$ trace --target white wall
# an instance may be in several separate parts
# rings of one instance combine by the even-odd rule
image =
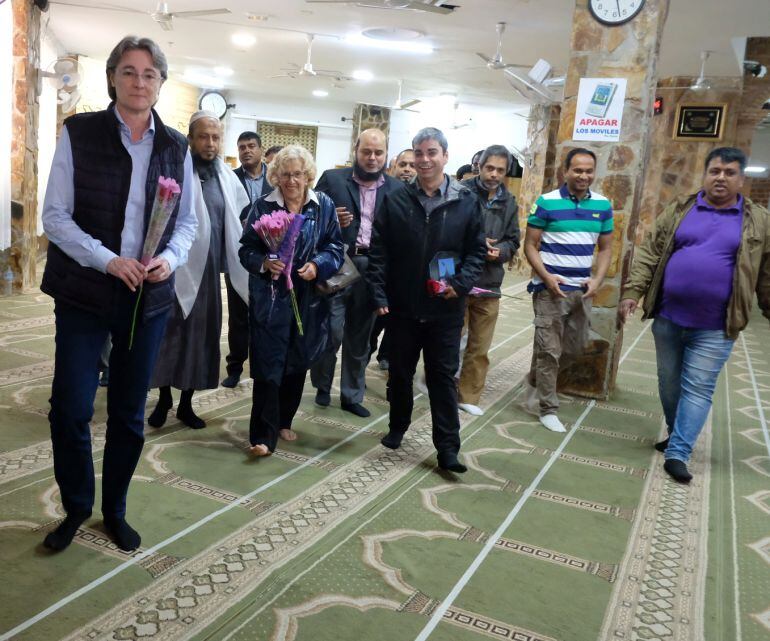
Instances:
[[[439,128],[447,136],[449,160],[445,171],[453,176],[459,166],[469,163],[476,152],[493,144],[499,144],[520,149],[525,148],[528,122],[524,119],[513,115],[513,109],[506,110],[477,107],[461,107],[456,114],[452,104],[439,104],[416,105],[423,110],[419,113],[404,111],[393,111],[391,119],[390,149],[391,157],[403,149],[410,148],[413,136],[423,127],[431,126]],[[459,128],[452,128],[467,121],[469,125]]]
[[[41,81],[41,92],[39,98],[38,145],[38,194],[37,235],[43,235],[42,214],[45,194],[56,144],[57,103],[57,89],[44,77]],[[41,40],[41,50],[40,63],[41,69],[47,70],[63,52],[61,46],[50,31],[46,29]]]
[[[389,153],[391,157],[406,148],[410,148],[412,138],[422,127],[435,126],[442,130],[447,137],[449,145],[448,173],[453,174],[459,166],[468,163],[475,152],[492,144],[502,144],[523,149],[526,143],[527,123],[525,119],[513,115],[514,109],[506,110],[478,107],[469,108],[462,106],[456,113],[452,101],[438,100],[423,102],[416,106],[422,112],[392,111],[389,145]],[[340,117],[351,117],[354,109],[353,103],[333,102],[311,98],[304,102],[241,95],[231,91],[228,101],[236,104],[236,108],[227,113],[224,155],[237,156],[236,138],[242,131],[254,129],[257,117],[283,122],[300,121],[305,124],[318,125],[319,129],[316,160],[319,172],[347,162],[352,128],[349,122],[342,123]],[[469,122],[468,126],[454,129],[452,125]]]
[[[316,160],[319,175],[325,170],[348,161],[352,126],[350,122],[342,122],[341,117],[352,118],[353,104],[332,102],[310,97],[305,103],[288,99],[283,100],[272,97],[262,98],[254,96],[241,95],[231,91],[228,96],[228,102],[236,104],[235,109],[229,111],[225,123],[226,128],[223,154],[237,157],[237,138],[240,133],[247,130],[254,130],[258,119],[282,122],[295,122],[310,125],[318,126],[318,132]]]
[[[770,174],[770,126],[765,128],[756,130],[753,138],[749,164],[756,166],[763,166],[769,169],[759,175],[762,177],[768,177]]]

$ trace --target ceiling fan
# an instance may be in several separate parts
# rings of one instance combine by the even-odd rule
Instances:
[[[307,3],[346,4],[353,5],[364,8],[388,9],[393,10],[407,10],[428,12],[446,15],[452,13],[457,7],[457,5],[444,4],[444,0],[306,0]]]
[[[412,99],[402,103],[402,88],[403,80],[398,80],[398,93],[396,101],[393,105],[377,105],[380,106],[385,107],[391,110],[395,110],[417,112],[417,110],[409,109],[422,101],[418,99]]]
[[[311,61],[312,51],[312,45],[316,34],[306,34],[307,46],[307,56],[306,61],[302,67],[294,63],[288,63],[292,66],[289,69],[283,68],[286,73],[270,76],[270,78],[275,78],[288,77],[294,79],[302,77],[315,77],[320,76],[333,78],[336,82],[342,82],[355,80],[350,76],[346,76],[342,71],[314,69]]]
[[[666,90],[677,90],[706,91],[713,88],[724,89],[734,85],[736,89],[740,81],[734,78],[720,78],[712,77],[710,78],[706,76],[706,63],[710,55],[714,51],[708,50],[703,50],[700,52],[701,64],[700,72],[696,80],[689,84],[685,84],[670,86],[661,86],[657,87],[657,91]],[[717,88],[715,84],[719,85]]]
[[[503,70],[507,80],[514,90],[528,102],[536,104],[550,105],[560,103],[562,99],[562,93],[565,80],[564,76],[556,77],[551,75],[552,69],[550,64],[541,58],[526,74],[522,73],[519,66],[509,65]]]
[[[515,65],[511,65],[504,63],[502,55],[502,41],[506,26],[506,22],[498,22],[496,25],[496,29],[498,36],[498,40],[496,52],[493,58],[490,58],[484,54],[477,52],[478,56],[485,61],[487,68],[494,70],[505,69]]]
[[[223,8],[206,10],[171,12],[167,2],[159,2],[154,11],[146,11],[114,5],[106,4],[89,5],[51,0],[52,4],[57,4],[65,6],[82,7],[90,9],[96,9],[137,13],[148,15],[165,31],[169,31],[173,30],[173,18],[192,18],[232,13],[229,9]]]

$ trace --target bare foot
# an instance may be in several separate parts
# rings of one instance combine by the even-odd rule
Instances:
[[[279,434],[280,438],[287,441],[293,441],[297,440],[297,433],[290,428],[284,428],[279,430]]]
[[[249,454],[255,457],[260,457],[269,456],[271,453],[269,449],[266,445],[262,444],[256,444],[258,445],[253,445],[248,448]]]

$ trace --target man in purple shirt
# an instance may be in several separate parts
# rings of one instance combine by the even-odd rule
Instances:
[[[746,158],[741,150],[734,148],[717,148],[706,159],[702,192],[674,201],[661,213],[639,249],[621,298],[619,317],[623,321],[633,314],[640,298],[644,295],[644,318],[655,317],[652,329],[656,345],[659,390],[669,437],[654,446],[665,455],[664,470],[678,482],[688,483],[692,477],[687,466],[692,450],[709,413],[718,376],[729,356],[735,340],[747,323],[755,291],[763,314],[770,319],[770,216],[767,210],[741,195]]]

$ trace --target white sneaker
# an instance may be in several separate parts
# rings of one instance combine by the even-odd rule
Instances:
[[[458,407],[464,411],[474,416],[480,416],[484,415],[484,410],[479,406],[467,403],[458,403]]]
[[[415,386],[421,393],[427,397],[429,394],[425,378],[421,377],[415,381]]]
[[[556,414],[547,414],[549,415],[540,416],[539,419],[540,423],[549,430],[555,432],[563,433],[567,431],[566,429],[559,419]]]

